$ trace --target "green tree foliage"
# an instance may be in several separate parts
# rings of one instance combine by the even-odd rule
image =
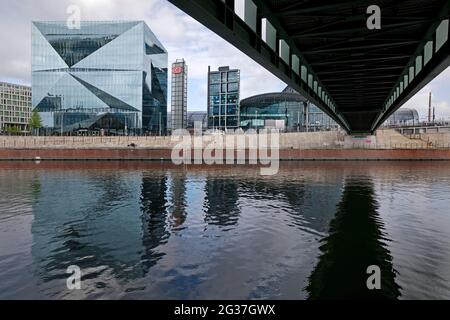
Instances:
[[[34,132],[36,131],[34,130],[41,128],[42,126],[42,120],[39,113],[36,109],[34,109],[31,116],[29,121],[29,125],[33,131]]]

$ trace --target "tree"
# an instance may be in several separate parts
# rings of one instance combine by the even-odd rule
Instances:
[[[6,128],[6,132],[10,135],[19,135],[21,131],[17,126],[9,126]]]
[[[34,135],[36,129],[38,129],[42,127],[42,121],[41,117],[39,113],[36,109],[34,109],[30,118],[29,123],[30,126]]]

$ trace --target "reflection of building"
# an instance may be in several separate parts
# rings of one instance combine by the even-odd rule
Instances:
[[[170,235],[166,225],[167,221],[168,208],[166,203],[167,199],[168,188],[167,183],[168,178],[164,175],[156,173],[154,174],[146,174],[142,177],[141,198],[141,214],[143,233],[143,245],[145,249],[142,253],[141,262],[145,273],[162,258],[165,254],[157,252],[156,248],[160,245],[166,243]]]
[[[286,185],[286,180],[289,175],[295,174],[299,171],[288,171],[279,173],[276,178],[269,180],[242,180],[239,186],[239,195],[240,199],[257,200],[262,200],[270,202],[276,202],[282,205],[284,209],[288,209],[290,218],[292,218],[293,224],[302,227],[306,222],[311,230],[322,232],[326,232],[328,228],[328,224],[334,214],[334,210],[340,199],[342,184],[338,179],[334,184],[323,184],[313,180],[306,186],[305,184],[291,182]],[[326,198],[321,198],[323,194],[327,194]],[[318,202],[316,199],[322,199]]]
[[[187,66],[184,60],[181,59],[172,64],[172,75],[171,98],[171,130],[181,129],[185,129],[187,125]]]
[[[228,67],[220,67],[218,71],[211,71],[210,67],[208,67],[208,127],[217,129],[236,128],[239,126],[239,105],[240,83],[240,71],[235,69],[231,69]]]
[[[401,108],[392,114],[386,121],[384,125],[414,125],[419,123],[419,116],[417,110],[413,109]]]
[[[305,98],[289,87],[287,87],[282,93],[269,93],[250,97],[241,101],[240,106],[240,125],[244,128],[254,128],[275,127],[280,129],[306,131],[338,129],[338,125],[327,115],[317,107],[309,102]]]
[[[139,207],[139,189],[140,185],[138,180],[130,180],[128,175],[114,173],[97,175],[97,171],[88,170],[81,175],[75,171],[59,171],[49,170],[50,172],[38,171],[34,184],[36,201],[33,201],[33,221],[32,225],[33,243],[31,254],[33,259],[33,269],[43,283],[47,283],[47,294],[62,294],[57,284],[61,277],[61,271],[67,269],[69,261],[87,272],[99,266],[108,270],[118,279],[135,279],[141,277],[144,271],[141,262],[140,252],[146,250],[143,246],[142,219]],[[129,215],[120,210],[113,210],[112,204],[127,195]],[[93,281],[98,282],[109,281],[98,274]],[[134,250],[121,250],[116,248],[134,248]],[[86,289],[90,281],[86,278]],[[109,272],[107,277],[111,280]]]
[[[27,86],[17,85],[8,83],[0,82],[0,132],[6,131],[8,129],[15,128],[19,130],[26,130],[31,114],[31,88]]]
[[[206,197],[205,208],[206,206],[205,221],[211,225],[216,225],[220,227],[228,227],[236,225],[238,222],[240,211],[238,204],[239,196],[238,190],[239,184],[235,179],[222,179],[214,177],[207,177],[205,188]]]
[[[186,212],[187,203],[186,200],[186,178],[184,173],[180,174],[175,173],[171,175],[169,187],[170,193],[170,201],[172,204],[170,207],[170,223],[173,230],[179,230],[183,228],[183,225],[186,220],[187,213]]]
[[[167,106],[167,52],[145,23],[137,21],[121,22],[81,22],[81,29],[69,29],[65,22],[32,22],[32,76],[33,86],[32,105],[41,112],[44,126],[69,131],[81,128],[98,128],[114,130],[122,129],[124,132],[128,129],[139,132],[164,133],[166,128]],[[114,120],[102,121],[103,116]]]

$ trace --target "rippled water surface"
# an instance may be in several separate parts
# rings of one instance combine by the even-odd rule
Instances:
[[[2,162],[0,166],[0,298],[79,299],[112,298],[151,299],[244,299],[249,298],[294,299],[346,297],[379,297],[409,299],[450,298],[450,162],[300,162],[284,163],[276,176],[260,176],[258,167],[175,167],[169,164],[112,162],[70,163],[47,162],[38,164],[24,162],[14,163]],[[82,290],[67,290],[66,271],[69,265],[78,265],[82,271]],[[368,291],[366,285],[368,265],[380,266],[382,278],[382,290]]]

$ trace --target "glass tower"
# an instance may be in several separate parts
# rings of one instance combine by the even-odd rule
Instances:
[[[226,128],[234,129],[239,127],[239,106],[240,84],[240,71],[236,69],[231,70],[229,67],[220,67],[218,71],[211,71],[210,67],[208,67],[208,127],[210,128],[222,130]]]
[[[41,114],[44,126],[70,133],[79,129],[102,129],[120,132],[132,131],[136,133],[161,134],[166,133],[167,113],[167,75],[168,55],[166,50],[149,28],[143,21],[97,22],[81,22],[80,29],[69,28],[65,22],[32,22],[32,104]]]
[[[188,69],[184,59],[180,59],[172,64],[171,103],[171,126],[172,130],[181,129],[185,129],[187,126],[187,75]]]

